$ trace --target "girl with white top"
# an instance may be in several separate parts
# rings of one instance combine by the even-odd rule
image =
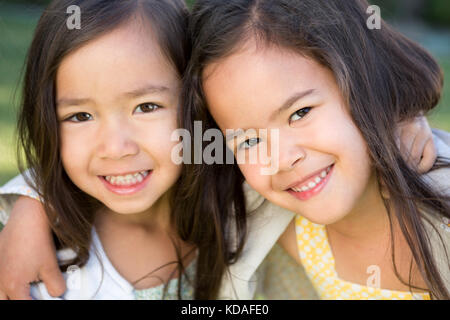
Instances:
[[[221,248],[212,248],[217,245],[215,223],[208,217],[203,217],[202,235],[179,232],[187,213],[173,208],[182,167],[171,160],[172,148],[178,143],[170,138],[176,127],[182,74],[187,61],[189,42],[186,35],[187,9],[182,0],[155,1],[151,0],[108,0],[86,1],[54,0],[40,18],[28,55],[19,121],[19,135],[31,176],[39,193],[56,240],[60,265],[70,285],[62,299],[97,299],[114,298],[131,299],[150,298],[187,299],[216,297],[224,264]],[[81,17],[80,30],[67,27],[67,8],[75,3],[79,6]],[[44,284],[32,285],[31,296],[38,299],[50,298]],[[209,281],[204,281],[195,274],[204,275]]]

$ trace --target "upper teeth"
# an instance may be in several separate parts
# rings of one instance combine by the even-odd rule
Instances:
[[[311,180],[306,184],[302,186],[298,187],[292,187],[291,189],[296,192],[304,192],[312,189],[324,179],[327,175],[331,168],[332,167],[327,167],[329,168],[325,169],[319,173],[316,177]]]
[[[149,171],[143,171],[138,173],[123,175],[125,176],[106,176],[105,178],[109,183],[117,185],[131,185],[142,182],[147,175],[148,175]]]

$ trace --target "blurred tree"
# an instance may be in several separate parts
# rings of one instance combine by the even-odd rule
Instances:
[[[369,0],[370,3],[380,6],[383,17],[387,18],[413,21],[422,20],[430,24],[446,26],[450,27],[450,0]]]
[[[426,21],[432,24],[445,26],[450,27],[450,0],[427,0],[425,8],[424,8],[422,16],[426,19]]]
[[[52,0],[0,0],[0,5],[1,3],[16,4],[24,4],[37,5],[41,6],[43,5],[47,5]]]
[[[403,0],[397,1],[399,0],[396,1],[397,5],[397,12],[399,17],[405,20],[412,20],[416,19],[421,16],[420,15],[421,12],[426,4],[425,0]]]
[[[425,2],[424,0],[369,0],[370,3],[380,6],[381,10],[383,16],[387,18],[396,18],[400,19],[409,20],[413,19],[418,16],[422,7]]]
[[[196,0],[186,0],[187,5],[191,8],[195,1]]]

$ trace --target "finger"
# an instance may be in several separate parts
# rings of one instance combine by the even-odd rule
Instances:
[[[14,300],[31,300],[30,291],[30,285],[28,284],[22,284],[20,285],[16,285],[12,286],[13,291],[11,289],[8,293],[9,299]]]
[[[416,135],[411,133],[406,130],[403,130],[400,137],[400,152],[403,159],[409,164],[410,160],[411,151]]]
[[[416,136],[410,151],[410,158],[409,160],[412,166],[412,169],[417,170],[418,170],[418,166],[424,154],[425,145],[431,140],[432,140],[432,136],[426,131],[420,131]]]
[[[435,162],[437,157],[437,153],[435,145],[433,139],[429,139],[427,143],[425,145],[423,152],[423,156],[419,164],[417,169],[419,173],[423,173],[427,172],[431,169]]]
[[[2,291],[0,291],[0,300],[8,300],[8,298],[6,294]]]
[[[46,287],[49,294],[54,297],[58,297],[64,294],[66,290],[66,284],[62,274],[58,266],[51,266],[53,267],[44,268],[40,273],[40,278],[44,283]]]

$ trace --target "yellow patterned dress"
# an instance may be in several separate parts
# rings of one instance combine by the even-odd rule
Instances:
[[[321,299],[334,300],[430,300],[429,293],[415,293],[381,289],[353,283],[340,279],[335,270],[335,262],[329,245],[325,226],[313,223],[303,217],[296,215],[295,225],[298,250],[302,264],[318,295]]]

